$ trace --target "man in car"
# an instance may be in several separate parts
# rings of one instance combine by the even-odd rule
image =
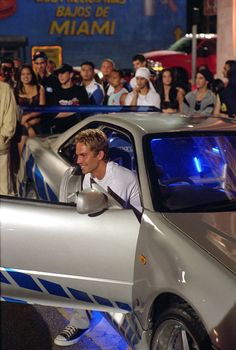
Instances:
[[[83,182],[83,189],[90,188],[92,187],[93,183],[96,183],[108,192],[112,196],[125,208],[132,208],[137,212],[141,213],[142,211],[139,192],[139,187],[137,179],[135,175],[132,171],[125,168],[112,161],[108,161],[108,141],[106,136],[100,129],[88,129],[78,133],[76,137],[76,148],[77,164],[80,165],[82,172],[85,176]],[[60,346],[67,346],[75,344],[83,333],[89,328],[90,320],[89,313],[85,310],[74,310],[71,320],[68,326],[55,338],[54,343]]]

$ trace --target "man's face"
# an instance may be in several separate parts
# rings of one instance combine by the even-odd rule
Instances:
[[[76,149],[77,163],[81,168],[83,174],[91,173],[93,175],[96,171],[104,155],[103,151],[101,151],[96,155],[94,151],[91,150],[89,146],[83,143],[78,142],[76,146]]]
[[[73,75],[74,74],[69,72],[65,72],[63,73],[59,73],[58,75],[58,79],[61,85],[64,85],[71,81]]]
[[[92,81],[92,80],[94,77],[94,69],[89,65],[83,65],[81,68],[81,69],[80,73],[83,80],[88,81]]]
[[[101,66],[101,71],[104,77],[107,79],[109,78],[113,69],[114,68],[112,63],[108,61],[104,61]]]
[[[139,60],[135,60],[131,63],[133,63],[133,67],[135,71],[139,68],[141,67],[145,67],[146,66],[146,62],[144,62],[146,61],[142,62]]]
[[[147,86],[148,84],[148,82],[145,78],[141,77],[136,77],[136,79],[137,87],[141,89]]]
[[[47,61],[43,58],[37,58],[34,62],[34,64],[35,70],[37,74],[44,74],[46,73]]]
[[[118,72],[112,72],[110,77],[109,82],[111,85],[112,86],[115,88],[119,86],[121,84],[121,80],[120,76]]]

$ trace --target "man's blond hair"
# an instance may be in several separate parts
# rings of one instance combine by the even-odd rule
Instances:
[[[76,144],[78,143],[82,143],[90,147],[90,148],[95,154],[96,155],[101,151],[105,152],[104,153],[104,160],[108,160],[108,140],[104,132],[98,129],[87,129],[82,131],[81,131],[76,135],[75,140]]]

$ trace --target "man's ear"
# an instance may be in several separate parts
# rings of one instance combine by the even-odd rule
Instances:
[[[105,155],[104,151],[102,150],[100,150],[98,154],[98,158],[99,160],[103,160]]]

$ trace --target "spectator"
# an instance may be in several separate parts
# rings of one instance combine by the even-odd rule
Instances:
[[[216,101],[216,97],[214,93],[210,89],[209,91],[209,86],[213,80],[213,76],[211,72],[207,70],[202,69],[201,71],[196,74],[196,90],[190,92],[185,96],[183,104],[183,110],[182,108],[183,113],[188,114],[192,114],[205,115],[212,114]]]
[[[162,112],[169,113],[174,113],[178,111],[180,111],[180,109],[182,105],[184,97],[182,91],[181,91],[176,87],[174,83],[173,74],[171,69],[165,69],[161,72],[159,80],[160,81],[157,85],[157,89],[156,89],[160,96],[161,100],[161,108]]]
[[[142,206],[141,208],[139,189],[137,178],[133,172],[111,161],[108,161],[108,141],[106,136],[101,130],[95,129],[88,129],[79,133],[76,137],[76,149],[77,163],[81,168],[83,174],[85,175],[83,183],[83,189],[91,188],[93,183],[95,182],[114,197],[119,203],[123,203],[124,208],[131,208],[135,211],[142,212]],[[54,343],[60,346],[67,346],[75,344],[79,339],[79,338],[89,327],[90,321],[86,310],[74,310],[70,322],[60,334],[55,338]]]
[[[18,74],[20,69],[23,64],[22,60],[20,58],[16,57],[14,59],[13,57],[14,69],[14,79],[16,83],[18,79]]]
[[[125,99],[128,93],[128,90],[124,88],[122,81],[123,76],[121,71],[117,70],[113,70],[112,72],[109,80],[110,84],[114,89],[114,90],[109,97],[108,101],[108,105],[124,105],[125,103]]]
[[[132,62],[135,73],[139,68],[146,67],[147,69],[147,62],[145,56],[141,54],[137,54],[132,58]],[[135,76],[130,80],[129,84],[132,91],[137,85],[137,81]],[[151,80],[151,75],[150,73],[149,81],[149,85],[151,89],[155,91],[155,89]]]
[[[219,115],[223,116],[227,116],[235,118],[236,116],[236,63],[233,63],[231,67],[227,73],[228,80],[228,84],[225,89],[221,90],[217,96],[217,101],[214,110],[214,115],[218,116]]]
[[[60,84],[57,78],[53,75],[48,73],[47,70],[48,59],[46,54],[42,51],[38,51],[34,54],[33,59],[34,68],[35,70],[37,79],[39,84],[43,86],[45,88],[46,98],[46,105],[49,106],[55,105],[57,101],[57,92],[60,86]]]
[[[139,54],[135,55],[132,59],[132,62],[135,73],[136,72],[138,68],[143,67],[147,67],[147,62],[145,56],[141,54]]]
[[[22,107],[26,107],[33,106],[31,107],[41,106],[45,105],[46,100],[45,97],[45,91],[43,86],[38,84],[36,76],[33,70],[31,65],[23,64],[19,71],[19,79],[16,86],[15,91],[14,89],[17,104]],[[18,146],[19,154],[21,155],[24,145],[28,137],[34,137],[40,130],[40,121],[39,112],[27,112],[20,117],[20,123],[22,127],[22,132]]]
[[[54,61],[52,60],[48,60],[47,65],[47,70],[48,74],[53,74],[56,68],[56,65]]]
[[[223,68],[223,71],[222,71],[225,84],[226,86],[228,83],[228,72],[232,66],[232,64],[233,66],[236,62],[235,60],[229,60],[225,61]]]
[[[0,180],[0,195],[9,195],[13,194],[12,178],[10,171],[10,146],[11,140],[14,135],[16,126],[17,114],[17,108],[15,100],[13,91],[8,84],[0,81],[0,135],[0,167],[1,171]]]
[[[1,62],[1,73],[0,71],[1,77],[1,81],[3,81],[7,83],[8,83],[13,89],[15,85],[14,74],[14,63],[12,59],[7,58],[3,58]]]
[[[89,100],[88,95],[85,88],[82,86],[75,85],[73,81],[73,66],[66,64],[64,64],[55,71],[56,76],[57,75],[60,82],[61,86],[57,94],[57,104],[61,106],[76,106],[89,104]],[[62,132],[66,130],[78,122],[78,115],[74,112],[61,112],[54,118],[56,128],[56,132]]]
[[[87,92],[89,99],[89,103],[93,105],[102,105],[103,103],[105,92],[104,94],[103,86],[97,82],[96,82],[94,77],[95,75],[95,67],[93,63],[88,61],[81,63],[81,69],[80,73],[82,80],[82,84],[85,88]]]
[[[110,87],[109,81],[111,73],[115,68],[115,64],[112,59],[107,58],[105,59],[104,59],[101,65],[101,67],[100,69],[102,73],[102,79],[101,79],[105,94],[105,96],[103,104],[107,104],[109,96],[112,92],[113,90],[114,89]]]
[[[138,68],[135,74],[136,81],[137,85],[126,97],[125,101],[125,105],[136,106],[153,106],[159,109],[160,107],[160,95],[154,90],[150,88],[150,71],[145,67],[140,67],[142,68]]]

